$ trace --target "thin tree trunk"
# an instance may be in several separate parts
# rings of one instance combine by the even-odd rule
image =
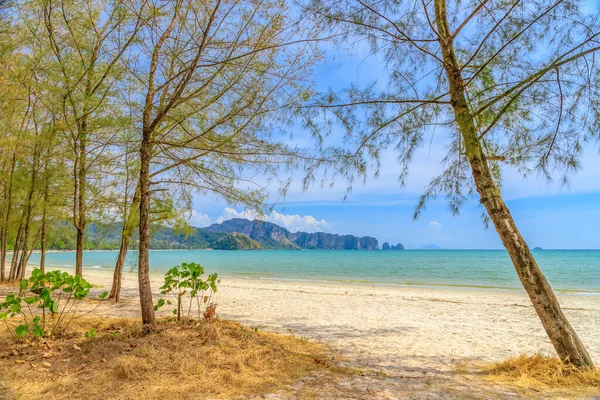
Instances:
[[[18,228],[17,235],[15,241],[11,263],[11,267],[9,276],[9,280],[12,281],[16,280],[17,276],[17,263],[19,259],[20,250],[21,246],[21,241],[23,234],[24,222],[23,218],[22,218]]]
[[[40,263],[39,267],[42,272],[45,272],[45,266],[47,247],[47,241],[46,234],[48,222],[48,202],[51,174],[49,170],[50,158],[51,160],[53,145],[53,140],[54,136],[51,136],[48,141],[46,152],[44,158],[44,184],[43,203],[41,227],[40,238]],[[53,135],[55,134],[56,130],[54,125],[55,121],[53,119],[52,130]]]
[[[144,126],[142,142],[140,149],[140,161],[141,161],[139,182],[140,188],[139,231],[139,249],[138,274],[140,301],[143,324],[147,326],[155,325],[155,318],[149,272],[149,254],[150,230],[149,222],[150,216],[150,182],[149,178],[151,157],[150,152],[150,146],[151,132]]]
[[[108,298],[119,302],[121,289],[122,273],[127,254],[131,236],[136,223],[139,210],[139,198],[140,194],[139,183],[139,178],[129,209],[127,206],[128,202],[129,190],[130,176],[128,152],[126,148],[124,161],[126,174],[124,199],[123,224],[120,249],[118,257],[115,266],[111,290]]]
[[[108,297],[118,302],[120,298],[120,294],[122,273],[132,233],[138,217],[140,196],[140,187],[138,183],[136,188],[130,209],[126,219],[124,221],[121,244],[118,257],[116,262],[111,290]]]
[[[23,221],[21,220],[17,231],[17,235],[15,239],[15,244],[13,248],[13,253],[11,261],[11,267],[8,280],[12,281],[15,280],[16,268],[16,264],[18,260],[20,241],[22,234]],[[11,210],[12,202],[13,176],[16,164],[16,149],[14,149],[11,169],[8,202],[5,218],[5,222],[8,222]],[[7,224],[5,224],[6,228],[2,239],[3,241],[2,246],[1,267],[4,273],[6,273],[5,269],[7,245],[8,229]],[[24,129],[26,122],[31,110],[32,105],[31,96],[31,91],[29,91],[27,108],[21,120],[20,131]]]
[[[161,48],[166,40],[174,29],[177,16],[183,2],[177,1],[172,19],[168,27],[163,33],[154,47],[150,62],[149,77],[145,103],[142,115],[142,138],[140,146],[140,170],[138,184],[140,188],[139,233],[138,278],[141,310],[143,324],[149,328],[155,323],[155,319],[149,273],[149,254],[150,228],[149,224],[150,216],[150,167],[152,156],[152,139],[153,131],[164,116],[164,109],[158,113],[152,122],[152,110],[154,106],[156,72]]]
[[[450,31],[447,19],[446,0],[435,0],[436,19],[446,74],[448,78],[452,105],[458,126],[463,138],[467,157],[471,165],[473,178],[482,203],[486,209],[512,261],[519,278],[529,296],[547,334],[561,359],[565,362],[581,367],[593,366],[592,359],[565,316],[553,291],[535,260],[527,244],[518,229],[494,182],[486,157],[481,144],[473,117],[466,98],[464,84],[454,50]]]
[[[127,230],[123,228],[121,244],[118,257],[116,262],[111,289],[108,299],[113,299],[118,303],[120,299],[120,294],[122,277],[122,273],[127,253],[127,247],[129,246],[130,238],[132,230],[127,231]]]
[[[25,267],[28,265],[30,257],[34,250],[34,245],[40,238],[41,231],[41,227],[39,228],[37,232],[36,236],[32,242],[30,247],[26,254],[25,260],[24,263]],[[20,279],[22,280],[24,277],[25,268],[23,268],[22,271]]]
[[[10,185],[9,179],[6,179],[4,184],[2,188],[2,219],[0,222],[0,254],[5,250],[2,246],[7,229],[8,221],[5,217],[5,213],[8,214],[6,211],[7,205],[7,195]],[[0,281],[5,281],[5,269],[4,262],[0,261]],[[3,163],[1,174],[5,176],[7,171],[10,167],[7,167],[8,159]],[[4,156],[3,152],[0,152],[0,158],[3,158]]]
[[[18,265],[17,276],[18,280],[20,281],[24,279],[29,251],[30,251],[29,244],[27,237],[23,240],[23,248],[21,252],[21,255],[20,260]],[[25,235],[23,236],[27,236],[29,235]]]
[[[40,243],[40,270],[45,273],[45,262],[47,246],[46,239],[47,215],[47,207],[49,184],[48,183],[47,171],[48,161],[46,157],[45,168],[45,184],[43,202],[42,218],[41,222]]]
[[[82,276],[83,255],[84,241],[84,230],[77,226],[76,247],[76,257],[75,274],[81,276]]]
[[[16,151],[13,151],[13,157],[12,157],[10,173],[8,181],[8,186],[4,194],[5,213],[3,216],[3,222],[2,229],[0,232],[0,280],[6,280],[6,260],[7,250],[8,228],[10,214],[12,206],[12,195],[13,179],[16,162]]]
[[[77,199],[78,207],[78,218],[76,226],[77,231],[76,246],[76,258],[75,271],[76,275],[82,276],[83,256],[86,220],[86,205],[85,201],[86,181],[86,137],[87,121],[83,120],[81,124],[78,173],[78,194]]]
[[[92,83],[93,69],[88,72],[85,91],[84,106],[82,111],[81,118],[78,122],[79,156],[78,159],[78,184],[79,189],[77,198],[78,208],[78,220],[76,224],[77,231],[76,248],[76,263],[75,268],[76,275],[82,276],[83,260],[83,254],[85,241],[86,213],[87,160],[87,145],[88,133],[89,107],[88,102],[92,92]]]
[[[46,227],[47,221],[46,212],[44,211],[41,228],[40,241],[40,270],[45,273],[45,261],[47,248],[46,237]]]
[[[34,203],[33,201],[33,197],[35,190],[38,170],[39,150],[39,145],[36,141],[34,148],[33,161],[31,175],[31,186],[27,196],[25,222],[23,237],[23,249],[20,260],[17,275],[20,280],[22,280],[24,276],[26,268],[26,263],[28,256],[29,247],[30,229],[32,220]]]

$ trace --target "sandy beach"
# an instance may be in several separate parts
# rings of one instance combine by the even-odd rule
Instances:
[[[475,366],[485,362],[498,361],[523,353],[538,353],[553,354],[553,349],[525,293],[460,289],[414,288],[223,278],[216,299],[219,318],[236,320],[248,326],[263,330],[288,333],[327,344],[341,363],[361,372],[344,381],[331,382],[321,389],[322,398],[428,398],[515,398],[534,397],[545,398],[548,394],[532,392],[526,393],[491,384],[480,377]],[[600,360],[600,297],[558,294],[564,310],[594,359]],[[137,300],[137,274],[124,273],[122,299],[119,304],[105,303],[95,313],[109,315],[140,315]],[[88,270],[83,273],[92,284],[110,288],[112,271]],[[162,275],[154,274],[152,280],[156,300],[160,297],[159,288]],[[295,387],[284,393],[273,394],[274,398],[294,398]],[[574,398],[565,393],[558,398]],[[169,310],[161,310],[161,315],[168,315]],[[311,384],[308,380],[299,385]]]

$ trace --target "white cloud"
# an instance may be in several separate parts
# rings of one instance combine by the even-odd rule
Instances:
[[[199,213],[195,210],[193,209],[189,211],[188,222],[191,226],[198,227],[205,227],[210,225],[211,221],[208,215],[206,214]]]
[[[221,223],[226,220],[237,218],[244,218],[250,220],[261,219],[259,213],[253,210],[246,210],[239,212],[234,209],[226,207],[223,210],[220,217],[217,218],[216,223]]]
[[[428,226],[430,230],[439,231],[443,228],[443,225],[440,223],[436,221],[431,221]]]
[[[449,233],[445,231],[444,226],[440,222],[436,221],[430,221],[428,225],[424,230],[426,234],[427,240],[435,244],[445,246],[452,245],[453,239]]]
[[[255,210],[246,210],[239,212],[231,208],[224,208],[220,217],[215,221],[218,223],[235,218],[244,218],[250,220],[258,219],[274,223],[283,227],[292,232],[302,231],[311,233],[320,231],[327,232],[331,232],[331,226],[324,220],[318,220],[312,216],[309,215],[301,216],[297,214],[294,215],[284,214],[273,211],[269,214],[262,216]]]

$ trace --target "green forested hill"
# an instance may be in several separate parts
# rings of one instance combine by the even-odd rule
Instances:
[[[284,228],[272,223],[257,220],[251,221],[244,219],[232,219],[219,224],[214,224],[209,227],[201,228],[190,227],[183,229],[161,226],[157,225],[153,226],[150,245],[150,249],[204,249],[208,248],[228,250],[251,249],[317,249],[340,250],[370,250],[379,248],[377,239],[370,237],[359,237],[351,235],[340,235],[321,232],[313,233],[299,232],[293,233]],[[104,224],[92,223],[87,226],[85,249],[90,250],[115,250],[120,248],[121,225],[117,223]],[[71,250],[75,248],[75,231],[70,223],[65,221],[54,225],[49,229],[47,237],[49,249],[58,250]],[[136,248],[139,241],[135,232],[129,248]]]

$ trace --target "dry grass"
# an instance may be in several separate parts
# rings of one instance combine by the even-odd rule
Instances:
[[[192,325],[181,325],[160,321],[155,332],[145,336],[137,319],[100,319],[80,319],[69,336],[53,342],[16,345],[10,341],[5,331],[0,333],[0,373],[9,395],[19,399],[71,399],[75,398],[90,399],[165,399],[232,398],[270,393],[290,385],[309,375],[321,375],[328,379],[342,371],[327,361],[328,353],[324,346],[301,340],[293,336],[253,331],[231,321],[215,321]],[[82,334],[91,327],[99,328],[97,336],[86,340]]]
[[[499,383],[504,383],[535,390],[568,390],[573,394],[575,390],[584,393],[600,393],[600,369],[578,369],[574,366],[566,365],[557,358],[538,354],[533,356],[527,355],[522,355],[500,362],[492,364],[483,368],[488,375],[488,378]]]
[[[0,288],[7,288],[19,290],[19,282],[17,281],[0,281]]]

